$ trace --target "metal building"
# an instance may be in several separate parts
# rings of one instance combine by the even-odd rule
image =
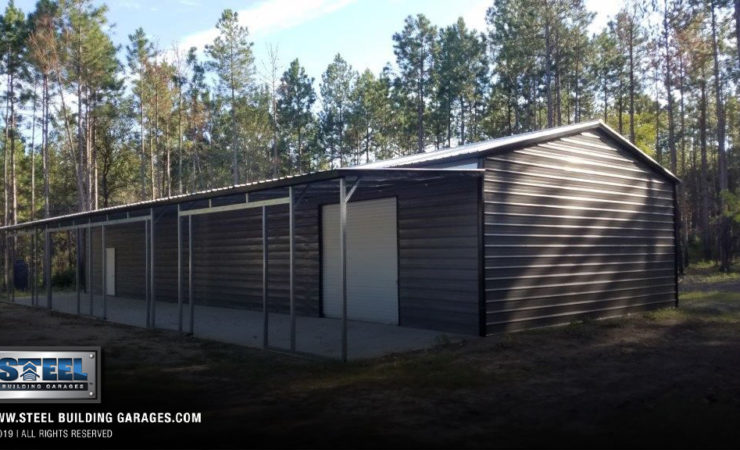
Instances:
[[[43,283],[30,283],[30,291],[21,295],[10,286],[9,295],[14,301],[141,326],[173,329],[228,341],[238,332],[243,343],[300,352],[331,347],[325,354],[346,359],[354,339],[377,339],[392,329],[418,328],[458,334],[478,335],[565,323],[584,317],[604,317],[678,304],[676,177],[599,120],[347,168],[259,182],[35,221],[1,229],[28,253],[12,257],[26,263],[33,281],[43,274]],[[51,259],[59,234],[73,250],[74,289],[53,293]]]

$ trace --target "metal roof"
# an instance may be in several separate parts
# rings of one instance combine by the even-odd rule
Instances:
[[[355,166],[357,168],[395,168],[430,162],[440,162],[474,156],[491,151],[508,149],[521,146],[539,143],[591,130],[598,130],[602,131],[615,140],[638,158],[672,181],[681,182],[678,178],[652,158],[617,132],[600,120],[596,120],[557,127],[478,142],[447,149],[433,151],[406,156]]]
[[[484,171],[479,169],[438,169],[416,168],[380,168],[348,167],[264,180],[161,198],[153,200],[142,201],[88,211],[77,212],[38,220],[0,227],[0,231],[12,230],[83,218],[102,216],[109,214],[138,210],[157,206],[161,206],[214,198],[221,196],[254,192],[337,179],[341,177],[362,177],[366,181],[382,181],[404,179],[422,180],[428,178],[434,178],[454,176],[466,176],[481,177]]]

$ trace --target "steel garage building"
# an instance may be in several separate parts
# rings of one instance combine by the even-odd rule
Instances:
[[[587,316],[604,317],[677,304],[676,177],[599,120],[357,166],[260,182],[36,221],[2,229],[34,251],[13,258],[26,261],[31,273],[43,273],[46,290],[40,298],[34,287],[28,298],[11,294],[16,301],[143,326],[176,329],[197,334],[199,323],[208,323],[215,339],[219,330],[249,334],[253,344],[310,352],[313,345],[335,345],[334,356],[346,358],[354,324],[371,323],[473,335],[566,323]],[[50,257],[60,232],[75,244],[76,292],[51,293]]]

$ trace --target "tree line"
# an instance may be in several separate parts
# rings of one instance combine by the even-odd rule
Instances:
[[[470,30],[461,18],[447,25],[434,25],[422,14],[407,17],[392,38],[395,59],[378,72],[356,70],[338,53],[317,80],[295,59],[284,65],[277,48],[271,46],[264,61],[256,61],[250,31],[240,23],[238,12],[226,9],[216,23],[217,37],[203,48],[160,47],[141,27],[129,35],[124,49],[115,46],[109,34],[108,10],[90,0],[39,0],[33,11],[22,12],[11,0],[0,17],[0,42],[3,112],[3,225],[57,215],[275,177],[350,165],[571,123],[601,118],[684,180],[679,195],[683,260],[717,260],[721,270],[728,270],[740,238],[740,101],[740,0],[627,0],[617,15],[599,33],[590,33],[594,15],[581,0],[493,0],[485,15],[486,30]],[[6,265],[11,244],[4,243]]]

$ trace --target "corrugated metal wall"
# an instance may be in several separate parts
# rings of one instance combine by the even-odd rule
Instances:
[[[441,331],[478,334],[479,307],[478,260],[478,200],[479,180],[462,179],[455,183],[443,182],[419,184],[400,183],[381,191],[360,188],[352,200],[364,200],[398,194],[399,321],[402,326],[436,329]],[[193,285],[197,304],[257,310],[262,309],[261,284],[261,209],[253,209],[197,216],[193,217],[194,268]],[[297,314],[312,316],[320,315],[321,258],[320,253],[320,205],[337,200],[332,197],[308,197],[296,209],[295,295]],[[144,224],[136,224],[108,227],[106,233],[107,246],[117,248],[117,292],[119,296],[144,297]],[[269,300],[272,311],[288,313],[288,206],[269,206]],[[177,300],[176,210],[156,210],[155,260],[156,300],[172,302]],[[95,291],[100,293],[102,272],[99,227],[93,230],[93,271]],[[183,297],[187,302],[187,224],[183,218]]]
[[[144,222],[111,226],[106,227],[106,247],[116,249],[116,296],[140,299],[145,299],[145,243]],[[95,294],[102,294],[102,261],[101,232],[99,226],[92,229],[93,271],[93,290]],[[85,283],[84,279],[80,282]]]
[[[249,209],[193,217],[193,286],[196,303],[205,305],[256,310],[262,311],[262,230],[261,209]],[[296,313],[303,315],[318,316],[318,214],[314,208],[296,208],[295,265],[295,291]],[[287,313],[289,304],[289,264],[288,209],[287,205],[268,207],[269,253],[268,301],[271,311]],[[187,233],[183,232],[183,280],[187,278]]]
[[[431,185],[416,186],[399,189],[398,202],[399,265],[399,289],[400,325],[476,335],[479,331],[479,224],[478,203],[479,179],[459,179],[454,183],[446,181]]]
[[[674,186],[600,132],[584,133],[524,148],[495,153],[485,158],[484,215],[486,331],[490,333],[563,323],[588,315],[604,317],[674,304],[675,297]]]

